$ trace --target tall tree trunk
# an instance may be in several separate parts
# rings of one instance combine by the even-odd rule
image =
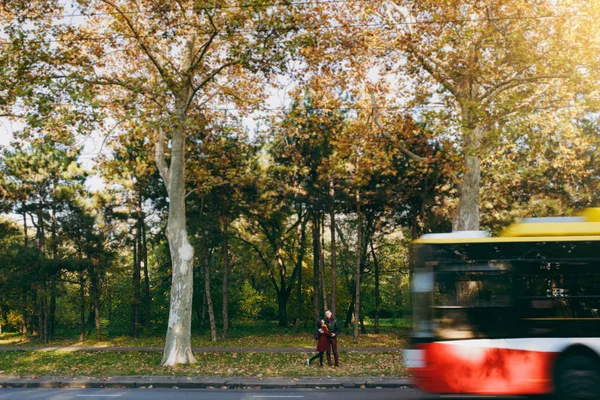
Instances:
[[[132,283],[130,326],[130,335],[135,338],[139,337],[140,298],[140,271],[139,248],[139,237],[140,233],[138,226],[133,242],[133,271],[131,285]]]
[[[207,299],[206,295],[203,290],[202,303],[200,325],[201,331],[205,331],[204,330],[206,326],[207,303]]]
[[[223,271],[222,307],[223,327],[223,338],[226,338],[228,334],[229,323],[228,310],[228,304],[229,300],[228,295],[229,261],[229,243],[228,230],[229,222],[226,216],[223,219],[223,236],[222,249]]]
[[[41,343],[47,343],[47,339],[45,330],[45,326],[44,319],[45,321],[44,308],[44,300],[45,296],[43,288],[40,288],[37,295],[38,299],[38,336]]]
[[[370,247],[375,269],[375,317],[374,330],[376,334],[380,333],[380,324],[379,320],[380,310],[380,275],[379,264],[375,253],[372,238],[370,241]]]
[[[108,320],[111,321],[112,319],[113,302],[112,299],[112,292],[110,289],[110,283],[107,283],[107,300]]]
[[[30,318],[30,322],[29,331],[30,331],[32,335],[38,335],[39,333],[38,329],[39,323],[38,312],[37,314],[38,306],[38,299],[37,290],[32,290],[32,312]]]
[[[27,218],[27,214],[25,211],[24,206],[25,208],[25,203],[23,203],[23,212],[22,210],[23,219],[24,239],[24,246],[27,247],[28,243],[28,231]]]
[[[96,336],[97,340],[101,340],[100,317],[100,286],[99,277],[96,271],[96,268],[92,268],[90,272],[90,280],[93,300],[94,320],[94,324]]]
[[[80,296],[80,341],[83,341],[85,337],[85,282],[84,271],[80,271],[79,274]]]
[[[44,287],[43,306],[44,322],[43,320],[44,338],[44,343],[48,343],[48,307],[48,302],[47,289],[48,288]]]
[[[345,328],[349,328],[353,321],[354,310],[355,302],[355,297],[354,293],[355,289],[353,288],[351,292],[351,300],[348,306],[348,307],[344,324]]]
[[[46,292],[45,294],[46,285],[45,260],[45,228],[43,212],[43,204],[39,204],[37,217],[39,218],[36,227],[36,243],[38,251],[38,269],[41,273],[41,280],[37,291],[38,325],[38,337],[42,343],[47,343],[47,334],[46,330],[47,326],[47,319],[45,305]]]
[[[302,308],[302,268],[300,267],[298,274],[298,281],[296,287],[296,312],[295,325],[296,331],[300,331],[301,326]]]
[[[330,185],[330,204],[329,208],[330,224],[331,246],[331,310],[333,315],[336,316],[336,308],[337,280],[336,249],[335,215],[335,195],[334,182],[331,178]]]
[[[320,256],[320,240],[319,236],[320,232],[319,225],[319,219],[314,210],[313,209],[312,222],[313,252],[313,301],[314,323],[320,319],[319,288]]]
[[[320,234],[321,238],[319,252],[320,281],[322,293],[323,302],[323,306],[324,310],[328,310],[327,293],[327,288],[325,276],[324,255],[324,217],[320,222],[320,227],[321,231]]]
[[[149,336],[151,329],[151,301],[150,290],[149,273],[148,260],[147,239],[145,219],[142,206],[143,201],[140,192],[139,217],[140,221],[139,222],[142,236],[141,249],[141,260],[143,269],[144,279],[143,306],[145,334]]]
[[[59,271],[50,278],[50,300],[48,316],[48,337],[53,338],[55,334],[56,306],[57,284]],[[58,258],[58,249],[57,236],[56,232],[57,230],[56,211],[54,207],[52,209],[52,222],[51,226],[52,248],[52,258],[55,262]]]
[[[480,151],[483,134],[483,127],[475,124],[471,122],[474,117],[469,109],[467,105],[462,107],[462,122],[466,126],[464,134],[464,147],[463,151],[464,155],[463,178],[460,187],[460,196],[459,203],[454,220],[453,227],[453,231],[479,230],[479,198],[481,178]]]
[[[44,343],[48,343],[48,313],[49,309],[48,304],[48,300],[47,287],[43,287],[43,296],[42,300],[43,314],[44,319],[43,320],[43,331]]]
[[[21,314],[22,312],[22,320],[21,333],[24,337],[28,335],[28,325],[27,304],[27,293],[24,293],[23,296]]]
[[[204,264],[205,290],[209,320],[211,335],[211,340],[216,343],[217,340],[217,335],[213,304],[212,302],[210,284],[210,271],[211,253],[210,249],[207,253],[206,260]]]
[[[177,106],[179,113],[179,120],[173,132],[172,139],[172,147],[170,167],[167,172],[164,154],[164,135],[161,131],[156,150],[156,156],[158,168],[165,182],[169,198],[169,207],[167,227],[167,232],[172,264],[172,278],[169,319],[164,351],[161,366],[172,366],[179,363],[192,363],[196,361],[192,353],[191,340],[191,324],[193,293],[193,267],[194,251],[189,242],[186,223],[185,190],[185,138],[186,104],[192,90],[189,85],[178,95]]]
[[[354,343],[358,343],[359,329],[360,309],[361,275],[361,264],[362,242],[362,218],[360,204],[360,193],[358,190],[356,194],[357,208],[357,257],[355,277],[355,285],[354,326],[353,339]]]
[[[302,298],[302,279],[303,275],[302,270],[304,253],[305,249],[306,239],[306,217],[299,227],[298,257],[296,265],[297,273],[296,298],[296,315],[295,326],[297,331],[299,331],[301,326],[302,306],[303,305]],[[302,218],[301,211],[298,214],[298,218]]]
[[[286,292],[283,288],[277,293],[278,301],[278,313],[279,327],[283,327],[287,326],[288,321],[287,312],[287,302],[289,298],[286,293]]]

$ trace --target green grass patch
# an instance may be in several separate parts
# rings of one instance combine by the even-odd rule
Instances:
[[[288,376],[292,377],[315,376],[407,376],[400,352],[365,353],[340,353],[341,368],[306,366],[307,353],[196,353],[197,364],[168,368],[159,366],[162,354],[146,352],[77,352],[55,351],[36,352],[32,351],[11,351],[2,353],[0,360],[0,375],[39,376],[88,376],[92,377],[146,375],[201,376],[250,376],[255,377]]]

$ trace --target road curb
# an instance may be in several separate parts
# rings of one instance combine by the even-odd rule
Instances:
[[[404,378],[364,377],[333,377],[329,378],[317,377],[293,378],[281,377],[269,378],[233,377],[122,377],[99,378],[77,377],[0,377],[0,388],[127,388],[131,389],[174,388],[199,389],[233,389],[252,388],[256,389],[327,388],[404,388],[413,387],[409,380]]]

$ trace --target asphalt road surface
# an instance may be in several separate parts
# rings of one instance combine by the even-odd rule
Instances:
[[[268,389],[258,390],[236,389],[131,389],[0,389],[0,400],[143,400],[186,400],[191,399],[214,400],[363,400],[423,400],[429,398],[415,389],[403,388],[395,389]],[[462,396],[442,396],[441,399],[455,399],[466,398]],[[474,398],[497,398],[496,396]],[[519,397],[509,397],[515,400]]]
[[[393,400],[408,400],[425,399],[426,397],[414,389],[399,388],[397,389],[268,389],[263,390],[229,389],[225,390],[217,389],[91,389],[0,389],[0,400],[143,400],[185,400],[189,399],[216,400],[334,400]]]

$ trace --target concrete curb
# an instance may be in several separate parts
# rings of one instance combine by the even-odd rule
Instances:
[[[239,377],[183,377],[161,376],[130,376],[101,378],[79,377],[18,377],[0,376],[0,388],[135,388],[142,389],[161,388],[212,389],[234,389],[245,388],[268,389],[309,388],[405,388],[414,386],[406,378],[382,377],[316,377],[294,378],[283,377],[265,378]]]

